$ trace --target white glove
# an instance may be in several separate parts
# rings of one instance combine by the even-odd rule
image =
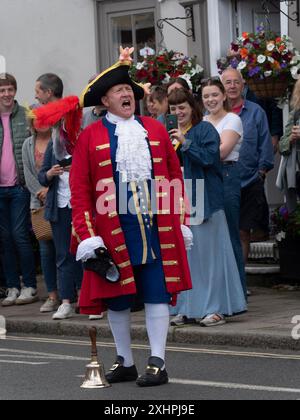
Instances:
[[[92,258],[96,258],[95,250],[101,247],[106,248],[104,244],[103,239],[99,236],[95,236],[97,237],[92,237],[87,239],[80,243],[77,250],[76,259],[78,261],[86,262],[87,260]]]
[[[193,245],[193,234],[191,230],[191,229],[184,225],[181,225],[181,229],[183,236],[185,244],[185,247],[187,251],[190,251]]]

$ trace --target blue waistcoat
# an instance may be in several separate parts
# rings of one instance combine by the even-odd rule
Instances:
[[[116,155],[118,144],[118,138],[115,134],[116,126],[104,118],[103,123],[109,132],[111,157],[114,179],[116,185],[117,211],[119,215],[121,226],[125,236],[126,245],[128,249],[131,262],[133,266],[152,263],[161,258],[157,220],[157,216],[152,213],[151,202],[152,193],[151,188],[151,181],[139,182],[122,183],[120,179],[120,175],[117,169]],[[154,179],[154,175],[152,171],[152,179]]]

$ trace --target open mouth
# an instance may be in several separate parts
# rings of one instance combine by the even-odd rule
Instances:
[[[122,108],[125,109],[131,109],[131,102],[130,100],[126,100],[122,102]]]

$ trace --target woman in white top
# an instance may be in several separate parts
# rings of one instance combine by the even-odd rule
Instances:
[[[241,183],[240,176],[237,164],[240,150],[243,139],[243,126],[240,117],[233,113],[229,112],[230,110],[224,87],[221,81],[216,78],[212,78],[205,81],[202,85],[202,102],[208,114],[203,119],[214,125],[219,133],[221,140],[220,152],[223,165],[224,191],[225,193],[225,211],[233,247],[245,295],[247,296],[246,278],[244,261],[240,237],[239,225],[240,217]]]

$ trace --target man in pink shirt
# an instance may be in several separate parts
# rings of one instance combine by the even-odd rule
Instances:
[[[2,302],[2,306],[20,305],[34,302],[38,300],[36,289],[35,261],[29,233],[30,209],[30,194],[25,187],[22,156],[22,147],[25,140],[30,134],[28,130],[25,109],[19,105],[15,99],[17,88],[16,79],[8,73],[0,74],[0,231],[2,246],[2,258],[3,268],[8,290],[6,299]],[[19,268],[20,267],[24,287],[21,289]]]

